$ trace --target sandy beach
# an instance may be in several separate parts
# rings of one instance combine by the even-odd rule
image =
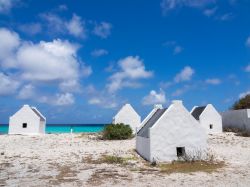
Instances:
[[[217,156],[218,159],[225,161],[225,166],[213,172],[175,173],[169,174],[160,172],[157,168],[147,167],[148,164],[135,153],[135,139],[118,141],[109,141],[99,140],[96,135],[68,134],[49,134],[38,136],[27,136],[15,135],[11,136],[5,135],[0,135],[0,186],[97,186],[194,186],[248,186],[250,183],[250,138],[236,136],[232,133],[224,133],[220,135],[210,135],[208,142],[210,151]],[[105,155],[113,155],[122,157],[128,160],[126,165],[104,163],[99,160]]]

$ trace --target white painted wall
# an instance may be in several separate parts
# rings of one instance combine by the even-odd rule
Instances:
[[[222,133],[222,118],[220,114],[213,106],[214,105],[208,104],[200,116],[199,121],[202,126],[206,131],[209,135],[210,134]],[[211,130],[210,127],[210,123],[213,127]]]
[[[44,134],[45,132],[45,127],[46,121],[40,121],[40,117],[36,115],[29,105],[24,105],[23,107],[12,116],[10,117],[9,124],[9,134],[22,134],[26,135],[31,134]],[[27,128],[23,128],[23,123],[27,123]]]
[[[185,147],[186,153],[193,153],[199,151],[203,151],[207,149],[207,133],[183,105],[181,101],[174,101],[171,105],[160,118],[155,124],[154,126],[149,129],[149,140],[144,140],[148,138],[141,138],[137,137],[136,149],[139,154],[146,159],[150,161],[166,162],[178,159],[176,149],[178,147]],[[149,149],[149,156],[147,153]],[[146,142],[149,141],[149,144]]]
[[[45,128],[46,130],[46,121],[40,121],[39,132],[39,134],[45,134],[46,132]]]
[[[112,123],[114,124],[123,123],[129,125],[133,131],[134,134],[136,132],[136,128],[140,125],[141,121],[141,118],[133,108],[130,104],[125,104],[115,116],[113,119]]]
[[[139,136],[136,136],[136,150],[138,153],[139,154],[145,159],[148,160],[150,160],[150,139],[148,138],[143,137]]]
[[[222,117],[223,128],[238,128],[244,130],[246,130],[250,132],[250,109],[244,109],[240,110],[232,110],[221,113]]]

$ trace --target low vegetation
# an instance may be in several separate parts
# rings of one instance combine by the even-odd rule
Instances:
[[[250,132],[245,129],[233,128],[224,128],[223,131],[226,132],[232,132],[236,133],[236,136],[249,137],[250,137]]]
[[[235,102],[233,106],[232,105],[232,109],[236,110],[243,109],[249,109],[250,107],[250,94],[249,94],[244,97]]]
[[[236,133],[236,136],[249,137],[250,137],[250,132],[248,131],[244,131]]]
[[[102,161],[103,163],[114,164],[124,164],[126,163],[126,159],[122,157],[110,155],[105,155],[102,157]]]
[[[206,172],[210,173],[216,171],[224,166],[224,162],[217,162],[199,161],[190,162],[182,161],[173,161],[172,163],[168,164],[160,164],[159,166],[161,170],[161,172],[170,174],[171,173],[184,173],[201,172]]]
[[[105,154],[100,157],[96,159],[93,159],[92,155],[91,157],[90,155],[84,158],[83,157],[83,162],[85,162],[89,164],[102,164],[104,163],[109,164],[126,165],[131,161],[133,161],[137,160],[137,158],[133,156],[129,157],[123,157],[115,155],[105,155]]]
[[[222,161],[216,161],[215,159],[215,155],[211,153],[208,152],[204,153],[200,151],[190,154],[186,154],[177,160],[170,163],[161,163],[159,164],[155,163],[154,166],[160,168],[160,172],[169,174],[174,173],[184,173],[203,172],[207,172],[209,173],[214,172],[223,167],[226,164]],[[151,166],[153,166],[152,163]]]
[[[114,169],[110,169],[106,168],[104,169],[99,169],[95,170],[91,176],[88,180],[87,183],[91,186],[99,186],[103,184],[107,180],[114,184],[116,184],[122,181],[131,181],[132,179],[128,174],[118,173],[120,172]]]
[[[121,123],[119,124],[110,124],[106,126],[105,127],[104,129],[102,138],[108,140],[121,140],[128,139],[133,137],[132,132],[132,130],[129,125],[126,125]]]

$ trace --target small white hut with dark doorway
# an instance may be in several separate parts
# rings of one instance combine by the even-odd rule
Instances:
[[[193,116],[201,125],[206,131],[208,134],[221,133],[222,133],[222,118],[220,114],[214,107],[212,104],[208,104],[207,106],[194,107],[191,111],[191,113]]]
[[[37,108],[33,107],[30,107],[29,105],[25,105],[13,115],[10,117],[9,124],[9,134],[21,134],[25,135],[32,134],[45,134],[46,118],[39,112]]]
[[[141,121],[141,117],[138,114],[130,104],[126,104],[122,106],[122,107],[118,112],[113,118],[113,119],[112,123],[115,124],[122,123],[126,125],[130,125],[130,126],[134,133],[136,132],[136,128],[140,125]]]
[[[139,154],[145,159],[151,162],[155,161],[162,162],[166,162],[176,160],[180,157],[186,154],[194,154],[203,151],[207,149],[207,135],[205,131],[197,121],[193,117],[185,107],[183,106],[182,101],[173,101],[171,105],[167,108],[163,108],[159,105],[156,106],[145,119],[140,127],[137,131],[136,142],[136,149]]]

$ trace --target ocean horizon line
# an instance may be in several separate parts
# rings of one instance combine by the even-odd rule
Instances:
[[[55,123],[51,124],[46,124],[46,126],[104,126],[109,123],[99,123],[93,124],[95,123],[91,124],[85,123],[86,124],[76,123],[71,123],[73,124],[69,123],[62,124],[58,123],[53,124]],[[0,125],[1,126],[9,126],[9,124],[5,123],[1,124]]]

